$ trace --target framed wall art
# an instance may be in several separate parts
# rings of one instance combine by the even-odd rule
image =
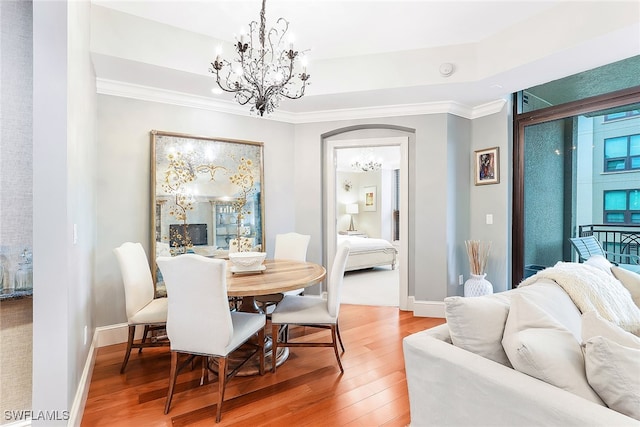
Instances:
[[[363,211],[376,211],[377,202],[376,187],[374,186],[363,187],[364,193],[364,204]]]
[[[475,185],[495,184],[499,183],[499,146],[475,151],[474,160],[475,168],[474,177]]]

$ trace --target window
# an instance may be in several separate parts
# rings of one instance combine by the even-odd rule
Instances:
[[[636,109],[637,110],[632,110],[608,114],[604,116],[604,122],[622,119],[626,118],[635,117],[640,115],[640,110]]]
[[[605,139],[604,144],[604,172],[612,172],[637,169],[640,169],[640,135],[629,135]]]
[[[604,224],[640,224],[640,189],[632,189],[630,190],[616,190],[604,192]]]

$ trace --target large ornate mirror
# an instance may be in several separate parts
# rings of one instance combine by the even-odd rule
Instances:
[[[192,252],[207,256],[225,258],[230,250],[251,250],[264,251],[264,209],[262,185],[263,181],[263,143],[194,136],[152,130],[151,134],[152,158],[152,200],[151,219],[152,229],[151,260],[159,256],[175,255]],[[163,294],[164,285],[154,260],[152,269],[158,294]]]

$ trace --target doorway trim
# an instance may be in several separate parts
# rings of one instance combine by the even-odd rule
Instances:
[[[324,185],[323,220],[325,233],[324,237],[325,259],[330,272],[336,249],[336,241],[338,216],[336,198],[336,155],[336,150],[344,148],[395,146],[400,148],[400,217],[399,274],[400,278],[399,289],[399,310],[409,310],[408,285],[409,212],[409,161],[408,157],[409,143],[409,136],[364,137],[345,140],[326,140],[331,136],[342,132],[331,133],[323,136],[324,149],[323,158]],[[354,130],[350,129],[344,132]]]

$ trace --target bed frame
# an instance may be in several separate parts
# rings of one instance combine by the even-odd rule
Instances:
[[[351,252],[348,257],[345,271],[350,271],[370,268],[378,266],[391,265],[391,269],[395,269],[397,250],[394,248],[384,248],[386,249],[368,250],[355,252]]]

